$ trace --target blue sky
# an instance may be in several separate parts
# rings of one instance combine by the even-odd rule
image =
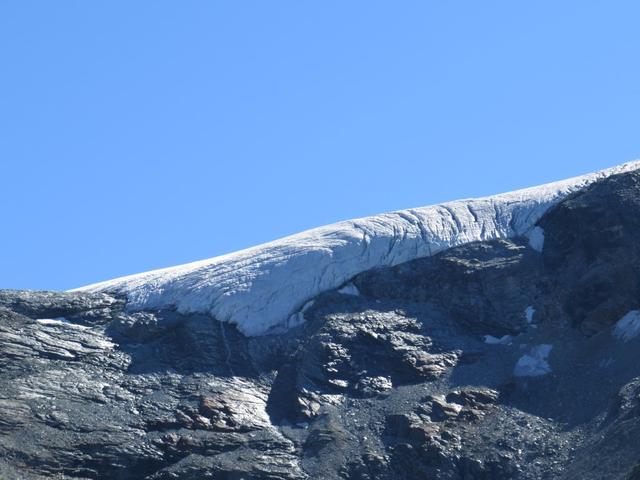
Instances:
[[[59,1],[5,0],[0,5],[0,161],[2,229],[0,240],[0,288],[65,289],[117,276],[215,256],[334,221],[458,198],[501,192],[589,172],[640,157],[640,38],[637,33],[640,3],[631,1],[333,1],[276,0],[270,1]]]

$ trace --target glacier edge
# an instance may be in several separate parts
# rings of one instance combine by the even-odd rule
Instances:
[[[233,323],[247,336],[261,335],[286,326],[289,318],[319,293],[343,286],[357,274],[375,267],[391,266],[422,257],[433,255],[453,247],[473,242],[515,237],[527,234],[545,212],[568,196],[603,178],[640,169],[640,160],[598,172],[544,185],[483,198],[462,200],[346,221],[310,230],[254,247],[225,255],[187,264],[119,278],[82,287],[74,290],[111,292],[126,296],[130,310],[155,309],[173,307],[184,313],[199,312],[213,315],[216,319]]]

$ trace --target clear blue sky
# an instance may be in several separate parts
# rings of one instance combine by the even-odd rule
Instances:
[[[334,221],[458,198],[501,192],[592,171],[640,157],[640,3],[635,1],[339,1],[270,0],[135,1],[5,0],[0,3],[0,169],[1,187],[0,288],[65,289],[117,276],[215,256]]]

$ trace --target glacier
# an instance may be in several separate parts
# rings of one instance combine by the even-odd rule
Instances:
[[[570,195],[607,176],[640,169],[640,160],[597,172],[540,186],[482,198],[461,200],[435,205],[398,211],[346,221],[314,229],[251,248],[201,261],[119,278],[78,288],[73,291],[107,292],[126,296],[128,310],[174,308],[183,313],[207,313],[222,321],[233,323],[247,336],[256,336],[281,331],[300,323],[302,309],[318,294],[334,289],[346,287],[355,275],[375,267],[392,266],[418,258],[430,256],[450,248],[473,242],[528,236],[536,249],[542,250],[541,232],[535,230],[537,221],[552,207]]]

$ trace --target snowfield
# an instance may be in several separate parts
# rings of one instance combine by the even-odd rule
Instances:
[[[307,302],[322,292],[346,286],[355,275],[375,267],[396,265],[413,259],[433,255],[449,248],[472,242],[529,235],[533,247],[542,251],[543,232],[535,229],[536,223],[547,210],[568,196],[600,179],[616,174],[640,169],[640,160],[595,173],[541,186],[484,198],[463,200],[437,205],[405,210],[342,222],[314,229],[258,246],[222,256],[174,267],[133,275],[83,287],[75,290],[112,292],[127,295],[129,310],[155,309],[174,306],[183,313],[194,312],[209,313],[219,320],[234,323],[244,334],[253,336],[276,332],[298,323],[303,316],[298,314]]]

